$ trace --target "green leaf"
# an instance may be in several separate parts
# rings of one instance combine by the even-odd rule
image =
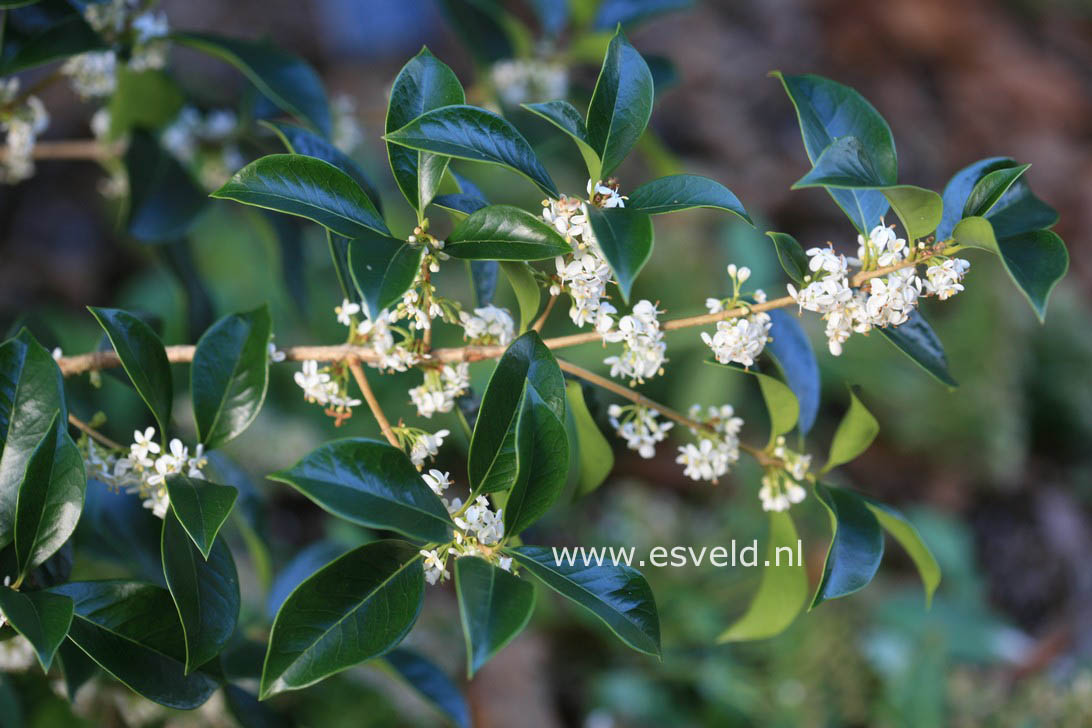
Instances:
[[[104,329],[126,372],[134,386],[157,420],[161,436],[165,438],[169,427],[173,396],[173,388],[170,367],[164,347],[160,339],[149,325],[126,311],[116,309],[89,307],[89,310]]]
[[[468,458],[468,472],[472,490],[476,492],[490,492],[509,489],[517,478],[516,431],[525,389],[532,389],[559,421],[564,421],[565,405],[564,379],[556,360],[535,331],[528,331],[513,342],[498,362],[485,392],[471,439]]]
[[[363,302],[352,280],[348,257],[351,239],[336,235],[327,229],[326,234],[329,251],[337,280],[343,297],[357,303]]]
[[[224,186],[212,193],[212,197],[231,200],[309,219],[344,237],[367,236],[371,230],[386,235],[390,234],[372,201],[354,179],[337,167],[318,158],[297,154],[275,154],[259,158],[238,171]]]
[[[381,210],[380,204],[381,198],[378,190],[358,163],[324,138],[310,131],[295,125],[277,121],[263,120],[262,124],[274,131],[284,145],[289,153],[318,158],[331,164],[340,169],[348,175],[361,187],[377,209]]]
[[[689,174],[678,174],[657,179],[643,185],[632,192],[628,198],[627,207],[637,209],[651,215],[662,214],[696,208],[710,208],[723,210],[733,213],[748,223],[754,225],[737,196],[719,182],[705,177]]]
[[[176,158],[161,147],[158,141],[148,132],[138,129],[132,132],[124,157],[124,163],[129,182],[130,198],[126,228],[129,235],[141,242],[148,243],[171,242],[183,237],[191,229],[207,206],[208,201],[205,192]]]
[[[304,122],[326,137],[330,136],[332,127],[329,106],[322,82],[317,74],[305,61],[267,42],[256,42],[207,33],[188,32],[171,34],[174,41],[225,61],[234,66],[254,84],[258,90],[280,108]]]
[[[824,566],[823,576],[812,602],[811,609],[828,600],[845,596],[860,590],[872,580],[879,566],[884,550],[883,532],[878,521],[863,499],[848,490],[816,484],[815,489],[816,495],[829,512],[833,535]]]
[[[445,106],[465,104],[465,95],[462,86],[453,71],[424,46],[419,53],[404,66],[396,78],[391,89],[384,130],[387,134],[398,130],[426,112]],[[396,183],[411,206],[422,216],[427,205],[433,200],[449,161],[447,157],[434,155],[388,142],[386,146],[390,164]]]
[[[480,307],[492,304],[495,294],[501,265],[496,261],[468,261],[467,268],[469,269],[476,305]],[[530,270],[526,264],[518,263],[512,263],[517,266],[521,265]],[[524,304],[521,301],[521,312]]]
[[[223,689],[224,701],[228,711],[242,728],[288,728],[291,724],[279,714],[274,712],[268,704],[261,703],[253,694],[233,684],[224,684]]]
[[[477,557],[461,557],[454,561],[455,586],[467,651],[469,678],[523,630],[533,613],[535,602],[535,591],[532,584]]]
[[[21,581],[33,568],[44,562],[64,544],[74,531],[82,510],[86,485],[83,458],[69,434],[58,410],[54,416],[50,427],[28,459],[24,478],[19,490],[15,512],[14,541],[19,572],[16,578]]]
[[[469,215],[489,205],[487,201],[472,194],[464,193],[437,194],[432,200],[431,204],[458,215]]]
[[[387,444],[362,438],[347,438],[326,443],[304,457],[294,467],[268,475],[269,479],[285,483],[295,488],[329,513],[363,526],[392,530],[418,540],[445,542],[450,539],[452,522],[442,502],[427,486],[414,466],[403,452]]]
[[[883,190],[884,193],[907,233],[907,238],[910,242],[924,238],[934,232],[942,219],[943,207],[941,196],[934,191],[909,185],[900,185]]]
[[[614,467],[614,456],[612,448],[593,418],[587,407],[580,382],[573,380],[566,384],[567,403],[572,416],[577,441],[578,463],[576,493],[578,497],[588,494],[598,488],[605,480]]]
[[[451,105],[426,112],[395,131],[386,132],[384,140],[409,148],[464,159],[495,164],[510,168],[526,176],[548,195],[555,198],[558,194],[555,184],[537,158],[525,138],[505,119],[489,111],[468,105]]]
[[[765,234],[773,240],[778,259],[784,272],[799,286],[806,285],[805,280],[810,274],[808,259],[802,247],[791,235],[784,233],[769,231]]]
[[[240,610],[239,582],[234,561],[230,551],[222,539],[216,539],[207,555],[198,549],[173,511],[167,513],[164,519],[161,541],[161,554],[165,579],[179,616],[185,638],[185,673],[189,674],[218,655],[234,633]]]
[[[650,118],[653,105],[654,87],[652,75],[645,61],[629,42],[619,28],[611,40],[589,105],[587,123],[587,136],[591,147],[597,152],[602,164],[596,179],[609,176],[623,160],[644,132]]]
[[[624,300],[628,303],[632,286],[637,276],[651,256],[654,239],[653,227],[650,216],[642,211],[625,208],[601,209],[593,206],[588,208],[589,220],[597,241],[614,275]]]
[[[272,325],[268,306],[264,305],[252,311],[229,315],[219,320],[203,334],[197,343],[191,369],[191,385],[195,424],[199,441],[209,449],[219,448],[246,430],[257,416],[266,396],[269,368],[268,346],[272,335]]]
[[[502,205],[491,205],[475,212],[457,224],[445,244],[444,252],[455,258],[466,259],[520,261],[549,259],[572,252],[572,248],[560,234],[540,217],[514,206]]]
[[[32,645],[43,671],[48,673],[53,658],[68,632],[73,616],[74,603],[69,597],[42,591],[22,593],[0,585],[0,611],[10,625]]]
[[[516,430],[516,462],[517,475],[506,500],[503,514],[506,537],[517,535],[539,519],[553,504],[564,489],[568,472],[568,457],[569,449],[564,421],[555,414],[533,387],[526,387]]]
[[[402,541],[384,540],[363,545],[330,562],[302,582],[289,596],[279,610],[273,625],[261,679],[260,699],[265,699],[277,693],[306,687],[331,675],[388,651],[402,640],[416,621],[424,596],[424,578],[418,548]]]
[[[619,639],[637,651],[656,656],[661,655],[659,619],[652,591],[644,577],[637,570],[625,565],[585,565],[579,558],[571,565],[563,559],[558,564],[550,547],[524,546],[504,551],[553,590],[587,609],[604,622]]]
[[[63,378],[59,369],[49,352],[42,347],[25,327],[14,337],[0,344],[0,548],[14,540],[17,500],[28,462],[41,441],[54,428],[53,417],[59,410],[62,421],[67,422],[67,409],[65,401]]]
[[[159,70],[134,70],[120,63],[117,69],[117,87],[107,106],[109,117],[109,139],[120,139],[135,129],[160,129],[170,123],[178,114],[185,102],[185,97],[178,85],[168,74]]]
[[[951,388],[959,386],[948,370],[948,364],[942,343],[930,326],[917,310],[912,310],[908,320],[896,327],[886,326],[878,329],[881,335],[937,380]]]
[[[411,287],[420,269],[425,245],[412,245],[385,235],[370,233],[349,241],[348,246],[348,265],[354,285],[362,298],[370,318],[375,319],[384,310],[401,300],[402,295]]]
[[[461,41],[462,47],[466,48],[477,63],[483,65],[490,65],[503,59],[512,58],[516,52],[505,26],[505,12],[500,6],[497,0],[440,0],[439,5],[443,14]]]
[[[877,189],[894,185],[896,181],[894,176],[884,177],[882,172],[877,170],[863,143],[856,136],[844,136],[834,140],[821,152],[812,169],[793,185],[791,190],[813,187],[829,187],[855,189]]]
[[[523,108],[545,120],[568,135],[576,144],[585,162],[590,178],[597,180],[601,178],[601,163],[598,153],[592,146],[584,120],[579,111],[568,102],[563,100],[548,101],[550,102],[522,104]]]
[[[714,360],[707,360],[707,363],[754,376],[757,380],[770,418],[771,426],[770,444],[774,442],[778,436],[789,432],[797,423],[799,416],[800,409],[798,400],[790,387],[779,379],[761,372],[754,368],[745,368],[735,363],[723,364]]]
[[[828,460],[820,472],[825,473],[833,468],[853,460],[866,451],[879,432],[879,425],[875,418],[860,401],[852,387],[850,393],[851,400],[849,408],[836,429],[831,445]]]
[[[397,674],[419,693],[458,728],[470,728],[469,706],[457,687],[441,669],[415,652],[404,648],[396,648],[387,653],[383,658]]]
[[[25,9],[18,9],[20,5],[31,4],[17,1],[8,8],[17,8],[6,12],[3,21],[0,51],[0,75],[6,76],[50,62],[90,51],[105,50],[107,46],[100,36],[89,26],[79,11],[70,3],[59,0],[45,0]]]
[[[963,211],[972,190],[980,178],[992,171],[1018,166],[1013,159],[1002,157],[994,157],[978,161],[958,171],[947,184],[943,192],[944,215],[937,231],[937,240],[945,240],[951,237],[954,228],[963,216]]]
[[[515,261],[506,261],[499,264],[515,294],[520,311],[519,333],[523,334],[534,321],[539,309],[541,297],[541,289],[530,267],[526,263]]]
[[[864,499],[865,503],[884,529],[904,548],[917,568],[923,583],[927,609],[931,604],[933,596],[941,580],[941,571],[940,566],[914,526],[901,512],[889,506],[870,499]]]
[[[812,345],[797,316],[784,310],[770,310],[771,325],[766,350],[772,357],[787,384],[797,398],[799,409],[797,426],[801,434],[806,435],[814,424],[819,408],[821,384],[818,363]]]
[[[778,635],[791,624],[807,602],[808,584],[806,566],[796,560],[799,547],[798,536],[790,514],[786,512],[771,512],[769,538],[764,567],[759,588],[746,612],[717,638],[717,643],[764,639]],[[789,564],[782,564],[779,554],[788,548]]]
[[[57,652],[64,678],[66,692],[70,702],[74,701],[80,688],[99,673],[98,665],[70,640],[63,640]]]
[[[180,474],[175,474],[167,477],[166,484],[171,510],[202,555],[207,559],[217,535],[230,514],[238,495],[238,491],[235,487],[213,483],[203,479],[193,478]]]
[[[897,165],[895,149],[889,126],[872,105],[853,89],[821,77],[812,75],[786,75],[774,70],[771,75],[779,79],[795,108],[808,158],[813,164],[835,139],[848,136],[856,137],[866,151],[881,184],[894,184],[897,177]],[[844,190],[827,187],[827,191],[848,216],[861,234],[867,235],[888,209],[888,201],[880,192],[873,190]]]
[[[964,204],[962,217],[981,216],[985,215],[999,202],[1002,197],[1030,167],[1030,163],[988,171],[974,185]]]
[[[97,582],[73,582],[51,589],[53,593],[69,596],[75,601],[75,615],[67,637],[108,673],[142,696],[168,707],[185,710],[201,706],[219,686],[214,676],[200,670],[186,674],[184,669],[185,647],[182,627],[170,595],[165,589],[148,584],[125,581],[101,581]]]

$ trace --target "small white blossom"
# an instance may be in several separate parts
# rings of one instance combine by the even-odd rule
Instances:
[[[0,131],[6,132],[5,143],[5,154],[0,163],[0,182],[16,183],[32,176],[35,168],[33,151],[39,135],[43,133],[49,124],[49,115],[41,101],[35,96],[31,96],[16,108],[8,110],[4,116],[0,118]],[[6,82],[0,81],[0,106],[11,103],[18,93],[18,79],[13,78]]]
[[[936,295],[941,300],[946,300],[964,290],[964,286],[960,283],[970,267],[970,263],[965,259],[951,258],[938,264],[930,265],[926,271],[925,291],[931,295]]]
[[[694,480],[701,481],[715,482],[729,471],[730,467],[739,460],[739,440],[738,435],[743,423],[742,419],[734,415],[734,410],[729,404],[718,407],[709,407],[705,424],[713,430],[691,428],[691,433],[698,438],[698,443],[688,443],[678,448],[677,463],[684,465],[684,474]],[[694,405],[690,411],[690,418],[697,420],[700,415],[700,405]]]
[[[344,298],[342,303],[334,309],[338,322],[345,326],[349,326],[353,325],[353,317],[360,313],[361,307],[358,303],[352,302]]]
[[[551,100],[568,97],[568,72],[564,64],[548,62],[536,59],[505,59],[494,64],[490,70],[490,75],[495,89],[502,102],[511,107],[516,107],[523,103]]]
[[[459,311],[460,321],[464,329],[464,337],[475,344],[491,344],[506,346],[515,338],[515,324],[507,310],[491,304],[475,309],[473,316],[465,311]]]
[[[609,356],[603,362],[611,367],[611,376],[624,378],[639,383],[651,378],[662,372],[663,365],[666,361],[666,347],[658,319],[660,312],[653,303],[647,300],[640,300],[634,307],[632,313],[621,318],[618,322],[617,328],[603,333],[604,340],[611,342],[623,342],[623,352],[619,355]]]
[[[431,586],[450,577],[449,573],[446,569],[446,558],[441,558],[436,549],[428,550],[421,549],[419,553],[424,557],[423,565],[425,572],[425,579]]]
[[[772,323],[770,316],[764,312],[757,312],[749,315],[717,322],[716,332],[711,336],[705,332],[701,332],[701,338],[713,352],[717,361],[721,363],[735,362],[747,367],[751,366],[764,349],[769,338],[769,333]]]
[[[669,431],[674,427],[674,422],[659,422],[657,418],[659,413],[655,410],[637,405],[621,406],[613,403],[608,409],[609,422],[619,436],[626,441],[628,449],[637,451],[641,457],[648,459],[654,457],[656,444],[665,440]]]
[[[425,372],[423,384],[408,391],[411,399],[417,408],[419,416],[430,418],[433,414],[450,412],[454,408],[455,400],[469,389],[469,366],[466,362],[453,365],[445,365],[439,369],[433,369]]]

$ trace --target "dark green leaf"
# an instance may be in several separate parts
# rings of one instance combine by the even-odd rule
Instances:
[[[67,694],[70,702],[74,701],[80,688],[97,674],[99,670],[98,665],[70,640],[63,640],[57,652],[63,674]]]
[[[404,648],[397,648],[387,653],[384,658],[394,671],[423,696],[458,728],[470,728],[470,719],[469,708],[458,688],[440,668],[415,652]]]
[[[327,229],[326,234],[330,255],[335,272],[343,297],[353,302],[364,303],[353,281],[349,265],[348,256],[351,239],[336,235]]]
[[[962,217],[979,216],[986,215],[1012,186],[1027,170],[1032,165],[1024,164],[1015,166],[992,170],[983,175],[974,185],[964,205]]]
[[[909,185],[899,185],[882,190],[907,233],[907,240],[914,241],[924,238],[934,232],[942,219],[943,205],[941,197],[934,191]]]
[[[461,193],[437,194],[432,200],[432,204],[449,211],[464,215],[469,215],[489,205],[488,201],[471,194]]]
[[[391,89],[384,131],[390,133],[402,128],[424,113],[444,106],[465,104],[465,96],[462,86],[453,71],[424,47],[421,51],[404,66],[396,78]],[[421,215],[436,193],[448,164],[448,158],[411,149],[388,142],[386,146],[391,168],[397,185],[412,207]]]
[[[680,174],[659,178],[636,189],[628,197],[627,207],[638,209],[651,215],[668,213],[695,208],[710,208],[723,210],[733,213],[750,224],[754,224],[740,201],[729,189],[716,181],[702,176],[687,174]]]
[[[234,633],[240,610],[239,583],[235,565],[230,551],[222,539],[216,539],[207,555],[200,551],[173,512],[168,512],[163,523],[161,550],[165,579],[178,613],[184,633],[186,657],[185,672],[189,674],[219,654]]]
[[[603,209],[589,207],[589,219],[598,244],[613,272],[624,301],[628,302],[632,286],[637,276],[651,256],[654,238],[653,228],[650,216],[642,211],[625,208]]]
[[[883,183],[894,184],[897,177],[897,164],[894,143],[887,123],[871,104],[851,88],[818,76],[810,75],[784,75],[776,71],[771,74],[779,79],[795,108],[808,158],[814,164],[822,153],[835,139],[848,136],[856,137],[867,152],[877,176]],[[866,235],[880,220],[888,208],[888,201],[880,192],[873,190],[847,190],[827,188],[828,192],[849,217],[860,233]]]
[[[165,589],[147,584],[123,581],[75,582],[52,588],[53,592],[71,597],[75,603],[75,617],[69,630],[68,638],[108,673],[142,696],[168,707],[185,710],[196,708],[205,702],[218,687],[217,678],[203,671],[184,673],[185,647],[182,627],[170,595]]]
[[[476,305],[482,307],[491,304],[495,296],[500,264],[496,261],[468,261],[468,265],[474,290]],[[504,265],[522,265],[519,263],[507,263]],[[520,299],[521,313],[523,303]]]
[[[584,120],[579,111],[568,102],[563,100],[539,103],[521,104],[524,108],[542,118],[568,135],[576,144],[585,162],[589,175],[593,179],[599,179],[601,166],[599,155],[592,146]]]
[[[767,551],[760,586],[745,614],[717,637],[717,643],[764,639],[778,635],[790,625],[807,602],[808,590],[807,572],[804,564],[797,562],[799,545],[797,533],[791,517],[788,512],[771,512]],[[781,556],[787,549],[788,563],[781,563]]]
[[[645,61],[619,29],[610,42],[589,106],[587,124],[588,141],[602,161],[601,167],[592,179],[608,177],[623,160],[644,132],[652,111],[654,92],[652,75]]]
[[[274,622],[262,674],[260,696],[263,700],[280,692],[306,687],[328,676],[386,652],[402,640],[415,622],[423,600],[424,580],[418,548],[405,542],[389,540],[369,543],[353,550],[321,568],[297,587],[283,604]]]
[[[14,9],[7,11],[3,20],[2,35],[3,44],[0,48],[0,74],[5,76],[50,62],[90,51],[105,50],[107,45],[86,22],[77,8],[64,0],[45,0],[35,3],[17,1],[6,6]],[[20,7],[31,4],[35,7]]]
[[[972,190],[980,178],[992,171],[1016,166],[1016,162],[1010,158],[994,157],[981,160],[958,171],[947,184],[942,195],[944,208],[942,220],[936,232],[937,240],[947,240],[962,217],[964,208]]]
[[[567,383],[566,387],[567,401],[572,417],[577,441],[578,467],[576,491],[577,496],[583,496],[599,487],[613,469],[614,463],[613,450],[596,423],[587,407],[580,382],[574,380]]]
[[[521,261],[549,259],[572,252],[572,248],[557,231],[538,216],[513,206],[503,205],[491,205],[475,212],[460,222],[451,233],[443,251],[454,258],[468,259]]]
[[[67,634],[72,620],[74,605],[69,597],[42,591],[22,593],[0,585],[0,611],[10,625],[32,645],[43,671],[48,672],[54,656]]]
[[[338,542],[323,539],[310,544],[295,554],[292,559],[279,570],[270,588],[266,604],[266,611],[270,619],[274,618],[284,601],[298,585],[320,567],[347,552],[350,548]]]
[[[294,467],[268,475],[270,479],[291,485],[329,513],[364,526],[393,530],[421,541],[448,541],[451,536],[451,521],[443,504],[424,482],[416,469],[403,452],[387,444],[361,438],[350,438],[328,442],[304,457]]]
[[[235,487],[213,483],[203,479],[193,478],[180,474],[168,476],[166,483],[171,509],[202,555],[207,559],[217,535],[230,514],[238,495],[238,491]]]
[[[86,485],[83,457],[67,432],[66,425],[57,411],[49,428],[27,462],[24,479],[19,489],[15,515],[14,541],[20,580],[34,567],[44,562],[66,542],[75,529],[82,510]]]
[[[467,648],[468,673],[470,677],[523,630],[533,613],[535,601],[535,591],[532,584],[477,557],[464,557],[454,560],[455,586],[458,599],[462,626]]]
[[[778,258],[782,268],[789,277],[799,286],[806,285],[805,280],[810,274],[808,259],[802,247],[790,234],[769,231],[765,234],[773,240]]]
[[[383,235],[371,233],[349,241],[348,263],[353,282],[363,300],[369,316],[374,320],[384,310],[401,300],[402,295],[411,287],[420,269],[425,245],[414,245]]]
[[[516,461],[517,475],[505,503],[504,512],[505,535],[511,537],[519,534],[543,515],[558,498],[566,483],[569,447],[564,423],[543,400],[534,387],[527,387],[516,428]]]
[[[918,311],[912,310],[907,321],[896,327],[886,326],[878,329],[883,336],[934,378],[951,388],[956,388],[958,384],[948,371],[948,364],[942,344],[931,327]]]
[[[870,499],[865,499],[866,504],[882,526],[907,552],[920,574],[924,586],[926,606],[930,606],[935,592],[941,580],[940,566],[914,526],[901,512],[889,506]]]
[[[150,326],[132,314],[119,309],[88,307],[90,311],[104,329],[125,371],[139,394],[149,407],[158,422],[161,436],[165,438],[168,430],[173,399],[173,390],[170,367],[163,344]]]
[[[541,289],[530,267],[526,263],[506,261],[500,264],[515,295],[520,311],[519,334],[525,333],[534,321],[539,308],[541,296]]]
[[[833,468],[853,460],[866,451],[879,432],[879,425],[875,418],[860,401],[852,387],[850,391],[851,400],[849,408],[838,425],[832,440],[828,460],[820,472],[825,473]]]
[[[324,136],[329,137],[331,133],[331,120],[327,98],[321,80],[314,70],[300,58],[266,42],[256,42],[207,33],[186,32],[172,34],[172,40],[230,63],[246,76],[265,96],[283,110],[305,122]]]
[[[565,402],[564,380],[555,358],[535,331],[528,331],[513,342],[498,362],[485,392],[470,444],[468,459],[468,473],[472,489],[477,492],[489,492],[508,489],[515,482],[517,475],[516,430],[525,388],[535,390],[541,400],[560,422],[565,420]]]
[[[129,184],[130,196],[127,230],[130,235],[141,242],[148,243],[171,242],[184,236],[193,226],[208,204],[206,194],[177,159],[161,147],[158,141],[149,133],[139,129],[132,132],[124,157]]]
[[[467,105],[452,105],[428,111],[402,127],[385,135],[387,141],[413,149],[454,157],[506,166],[526,176],[548,195],[557,197],[556,186],[535,155],[527,141],[508,121],[490,111]]]
[[[810,341],[796,317],[786,311],[774,309],[768,312],[772,322],[766,349],[773,357],[798,402],[799,410],[798,427],[801,433],[806,435],[812,428],[819,408],[821,384],[818,363]]]
[[[235,173],[231,180],[210,195],[309,219],[342,236],[353,237],[374,231],[389,236],[389,231],[371,200],[355,180],[339,168],[318,158],[299,154],[278,154],[261,157]]]
[[[178,85],[169,75],[159,70],[134,70],[125,65],[118,65],[117,72],[117,87],[107,106],[109,114],[109,139],[119,139],[137,128],[156,130],[164,127],[175,118],[184,105],[185,97]]]
[[[203,334],[197,343],[191,369],[191,385],[195,424],[199,441],[209,449],[216,449],[245,431],[257,416],[264,401],[267,389],[269,365],[268,347],[272,334],[272,325],[268,306],[264,305],[252,311],[229,315],[219,320]]]
[[[571,564],[561,558],[561,563],[555,560],[551,547],[524,546],[505,551],[521,565],[555,591],[589,610],[605,623],[625,644],[643,653],[659,656],[661,651],[658,613],[652,592],[645,578],[633,568],[623,565],[586,565],[579,557]]]
[[[735,363],[723,364],[709,359],[707,363],[754,376],[757,380],[770,418],[771,428],[770,443],[774,442],[778,436],[787,433],[797,424],[800,409],[796,396],[790,387],[780,380],[772,376],[763,373],[752,367],[747,369]]]
[[[993,227],[998,240],[1010,238],[1021,234],[1045,229],[1053,226],[1059,219],[1058,212],[1033,194],[1025,178],[1021,177],[1013,183],[986,215]]]
[[[291,725],[286,719],[276,713],[266,704],[259,702],[257,698],[249,692],[233,684],[227,684],[223,687],[224,692],[225,704],[229,712],[243,728],[286,728]]]
[[[791,189],[798,189],[812,187],[823,187],[876,189],[896,184],[895,176],[883,177],[882,172],[877,169],[860,139],[854,136],[845,136],[836,139],[819,154],[812,169],[793,185]]]
[[[884,548],[883,533],[878,521],[863,499],[848,490],[817,484],[814,491],[829,512],[833,535],[826,559],[822,578],[811,605],[811,609],[825,601],[854,593],[868,584],[874,576],[882,558]]]
[[[503,23],[504,11],[495,0],[440,0],[440,7],[467,49],[479,64],[487,65],[514,56],[514,48]]]

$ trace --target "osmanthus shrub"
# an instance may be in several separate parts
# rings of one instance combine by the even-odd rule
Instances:
[[[83,16],[61,0],[46,0],[8,11],[0,68],[7,74],[56,59],[83,95],[106,98],[99,158],[130,188],[126,232],[141,242],[178,240],[210,202],[193,174],[223,118],[176,118],[185,101],[162,67],[166,43],[181,44],[232,63],[255,85],[255,119],[233,119],[226,136],[271,150],[216,183],[212,197],[304,219],[324,230],[344,301],[334,310],[345,340],[277,349],[266,306],[216,320],[192,346],[166,346],[141,314],[90,307],[109,344],[76,357],[50,353],[25,329],[0,345],[0,610],[8,665],[21,649],[48,671],[56,660],[72,692],[98,669],[166,707],[196,708],[221,688],[231,709],[247,724],[267,710],[255,700],[307,687],[347,668],[381,658],[461,723],[466,712],[450,680],[423,657],[398,647],[414,626],[430,586],[453,579],[471,676],[527,626],[542,586],[585,608],[632,649],[657,657],[662,651],[655,597],[643,576],[630,566],[555,562],[550,549],[523,538],[560,497],[572,471],[584,495],[610,476],[612,450],[584,402],[581,381],[608,391],[610,427],[642,458],[671,446],[687,477],[716,484],[742,456],[755,458],[765,474],[742,497],[769,520],[769,551],[796,544],[793,510],[817,507],[829,514],[832,536],[821,579],[812,591],[803,565],[767,567],[750,609],[721,635],[722,641],[767,638],[785,629],[806,606],[849,595],[868,584],[881,564],[886,532],[908,552],[921,574],[927,602],[941,578],[937,563],[913,526],[896,510],[856,491],[829,484],[826,475],[866,451],[880,427],[855,389],[830,444],[807,443],[819,399],[818,366],[796,315],[818,315],[834,357],[851,337],[875,330],[935,379],[954,387],[941,343],[917,308],[921,298],[951,299],[964,289],[976,250],[994,255],[1040,318],[1069,261],[1051,208],[1033,195],[1023,175],[1029,166],[1004,157],[981,160],[957,172],[942,193],[899,182],[894,139],[882,115],[854,90],[823,77],[774,73],[798,118],[810,167],[795,187],[823,187],[847,216],[848,253],[830,245],[804,249],[788,232],[767,233],[787,279],[777,294],[748,287],[749,268],[729,265],[730,289],[712,292],[704,315],[666,319],[653,301],[630,299],[633,286],[654,250],[654,216],[708,207],[751,221],[737,197],[718,181],[686,173],[626,184],[611,176],[646,132],[654,101],[653,71],[619,29],[610,37],[587,112],[560,98],[524,105],[548,123],[587,169],[587,188],[562,192],[511,119],[469,103],[455,72],[424,48],[393,80],[383,136],[394,181],[418,220],[411,234],[392,232],[370,180],[333,139],[332,113],[317,75],[300,60],[266,44],[166,29],[165,19],[122,2],[88,6]],[[302,394],[340,424],[366,403],[385,438],[335,437],[268,478],[301,493],[330,515],[385,536],[343,553],[311,553],[277,586],[272,623],[250,616],[246,635],[264,634],[264,660],[249,670],[224,657],[240,637],[240,580],[223,529],[239,528],[256,562],[266,551],[246,516],[230,470],[217,466],[216,450],[243,433],[259,414],[272,366],[293,366]],[[158,552],[136,555],[163,572],[160,580],[69,581],[70,539],[86,502],[108,490],[146,506],[122,528],[158,532]],[[725,377],[754,381],[769,410],[770,432],[751,432],[729,402],[703,402],[683,414],[632,389],[671,370],[663,332],[692,327]],[[64,381],[119,366],[148,409],[146,425],[124,446],[70,412]],[[7,177],[28,175],[40,104],[6,81]],[[496,164],[544,196],[536,210],[490,201],[454,167]],[[372,392],[367,371],[417,371],[420,383],[407,392],[419,419],[391,425]],[[466,473],[446,473],[429,467],[450,432],[427,427],[430,416],[454,410],[471,433]],[[433,275],[467,260],[478,296],[476,306],[447,297]],[[196,433],[188,439],[171,417],[175,378],[188,376]],[[559,358],[565,348],[589,341],[607,346],[601,374]],[[567,311],[574,332],[546,340],[537,333],[553,310]],[[490,303],[501,276],[513,286],[519,310],[515,315]],[[465,346],[435,349],[431,335],[437,326],[461,330]],[[484,392],[470,392],[470,365],[493,368]]]

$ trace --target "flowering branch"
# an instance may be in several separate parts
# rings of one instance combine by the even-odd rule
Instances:
[[[33,148],[32,157],[37,160],[77,160],[100,161],[118,156],[124,152],[124,145],[120,143],[107,144],[91,139],[85,140],[64,140],[42,141],[36,143]],[[8,152],[6,148],[0,146],[0,163],[7,159]]]
[[[69,423],[103,445],[114,450],[123,450],[125,447],[95,429],[89,424],[81,420],[69,412],[68,419]]]
[[[365,374],[357,358],[349,358],[347,362],[354,379],[362,393],[367,404],[388,442],[397,449],[401,446],[391,427],[389,421],[385,415],[368,382]]]

